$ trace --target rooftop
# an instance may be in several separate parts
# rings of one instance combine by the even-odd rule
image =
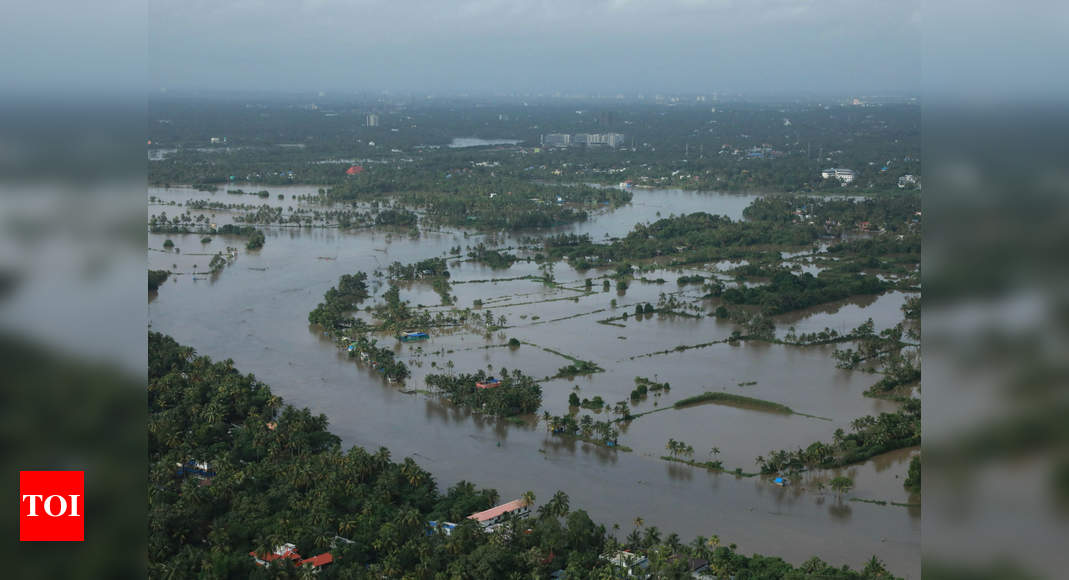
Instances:
[[[468,516],[469,519],[474,519],[481,522],[487,521],[495,518],[507,512],[516,511],[525,507],[522,500],[518,499],[489,509],[484,511],[475,513]]]

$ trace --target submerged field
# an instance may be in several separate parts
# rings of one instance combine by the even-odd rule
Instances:
[[[745,257],[684,247],[677,256],[651,252],[628,261],[635,269],[620,275],[620,251],[645,252],[637,245],[608,247],[611,238],[627,239],[634,225],[697,211],[738,220],[757,196],[650,190],[636,193],[630,205],[596,211],[588,221],[536,232],[486,234],[448,228],[423,229],[258,226],[266,237],[262,249],[246,250],[244,240],[190,233],[150,233],[149,268],[176,271],[149,303],[151,328],[256,375],[289,401],[326,414],[346,445],[389,448],[395,458],[411,456],[443,486],[467,479],[514,496],[529,488],[545,498],[561,488],[598,521],[628,529],[635,517],[684,537],[715,534],[747,551],[771,553],[799,562],[816,554],[829,562],[859,565],[875,553],[896,575],[919,575],[920,510],[898,504],[915,503],[902,485],[913,449],[902,449],[837,469],[807,469],[786,489],[773,485],[769,476],[735,475],[759,472],[755,457],[832,440],[860,417],[896,412],[901,402],[863,395],[882,376],[863,365],[841,369],[832,353],[855,345],[855,339],[797,340],[797,335],[832,330],[841,338],[871,318],[875,335],[901,323],[910,328],[904,309],[917,295],[916,268],[892,248],[860,270],[887,282],[881,292],[841,297],[774,314],[765,323],[749,317],[770,301],[759,290],[784,280],[781,265],[798,275],[843,267],[845,253],[832,251],[842,240],[818,238],[799,246],[753,245]],[[427,384],[428,374],[500,373],[519,371],[536,380],[542,395],[539,411],[503,418],[449,402]],[[309,324],[308,317],[342,275],[367,272],[369,296],[353,314],[371,327],[365,334],[407,367],[408,376],[394,383],[345,349],[353,332]],[[404,330],[427,331],[429,340],[401,344],[397,328],[375,330],[383,316],[363,309],[383,304],[392,282],[385,272],[391,263],[411,264],[437,256],[447,259],[449,303],[428,281],[396,282],[399,300],[415,312],[465,318],[465,322]],[[620,432],[615,446],[552,433],[546,415],[611,423]],[[212,196],[186,189],[153,188],[149,195],[177,206],[150,205],[149,214],[186,212],[186,202]],[[542,238],[562,234],[589,234],[595,248],[556,257]],[[720,461],[723,472],[663,460],[670,439],[693,446],[692,462]],[[518,261],[497,269],[468,256],[469,248],[480,243],[517,255]],[[842,473],[854,478],[854,489],[842,499],[819,485]],[[207,274],[212,256],[231,247],[237,256],[216,274]],[[189,210],[221,224],[230,223],[236,210]],[[271,199],[314,193],[314,188],[269,188]],[[638,378],[669,386],[634,396]],[[571,375],[562,369],[583,362],[598,370]],[[715,285],[742,289],[735,298],[709,290]],[[577,261],[602,253],[597,267],[577,267]],[[600,398],[606,406],[570,404],[573,393],[579,401]],[[163,249],[168,238],[181,250]],[[613,412],[622,401],[629,413]]]

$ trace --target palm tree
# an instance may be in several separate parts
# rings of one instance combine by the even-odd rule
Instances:
[[[636,516],[633,522],[634,525],[636,530],[644,526],[644,521],[642,517],[640,516]]]
[[[536,497],[533,491],[528,490],[523,493],[520,499],[521,504],[524,508],[528,508],[535,503]]]
[[[661,534],[659,530],[656,526],[650,526],[645,530],[644,543],[647,547],[651,547],[661,542]]]
[[[568,514],[570,506],[569,505],[569,497],[562,491],[557,491],[548,503],[549,513],[557,517],[561,517]]]

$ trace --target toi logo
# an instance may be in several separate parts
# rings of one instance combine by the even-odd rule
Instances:
[[[20,541],[84,541],[84,471],[20,471]]]

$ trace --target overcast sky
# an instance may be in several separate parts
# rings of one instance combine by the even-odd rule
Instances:
[[[915,94],[921,87],[921,32],[918,0],[265,0],[151,0],[148,16],[149,80],[151,89],[378,91],[382,90],[447,93],[708,93],[713,92],[774,93]]]

